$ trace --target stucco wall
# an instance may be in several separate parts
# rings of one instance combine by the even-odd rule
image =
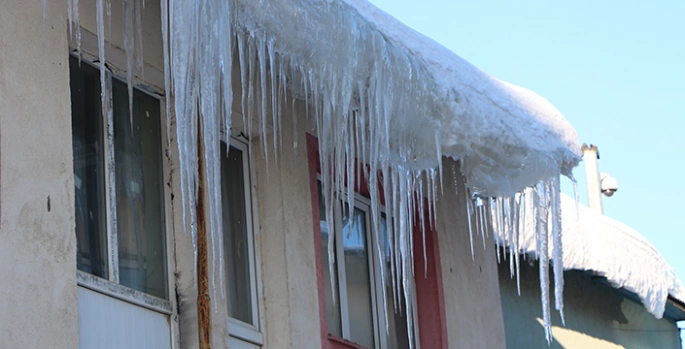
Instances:
[[[74,219],[72,148],[71,141],[71,123],[66,26],[66,1],[48,1],[45,41],[42,40],[41,1],[6,0],[2,2],[0,13],[0,125],[1,177],[0,274],[0,348],[77,348],[78,332]]]
[[[141,10],[142,35],[144,48],[143,49],[143,57],[146,63],[160,70],[163,70],[163,49],[161,29],[160,1],[145,1],[145,8]],[[111,0],[111,18],[105,12],[105,27],[106,39],[108,43],[118,48],[123,50],[124,46],[123,31],[122,6],[122,0]],[[96,0],[79,0],[80,25],[85,29],[93,33],[97,34],[96,9]],[[125,65],[118,68],[126,69]]]
[[[319,308],[315,252],[313,233],[309,175],[305,135],[306,129],[302,126],[295,136],[293,133],[290,110],[283,117],[283,148],[278,155],[278,163],[269,160],[268,171],[264,161],[258,160],[256,165],[257,179],[257,191],[259,200],[260,238],[262,262],[262,280],[264,287],[264,305],[266,321],[266,348],[321,348]],[[299,125],[305,124],[302,109],[298,108]],[[292,146],[296,137],[298,146],[295,150]],[[255,152],[257,160],[262,157]],[[267,144],[272,147],[271,140]],[[258,146],[255,151],[260,151]]]
[[[591,275],[578,271],[567,271],[564,278],[565,326],[562,326],[560,317],[556,311],[552,311],[554,342],[548,348],[541,321],[541,311],[538,268],[522,261],[520,273],[521,281],[521,297],[517,295],[516,278],[511,279],[508,264],[499,266],[501,293],[507,344],[507,348],[514,349],[523,348],[582,349],[586,348],[673,349],[680,349],[680,338],[675,322],[669,319],[657,319],[646,311],[641,304],[627,298],[610,286],[593,279]]]
[[[491,236],[487,241],[486,249],[483,248],[481,237],[474,234],[474,256],[470,251],[469,230],[465,203],[466,199],[462,180],[459,175],[455,179],[453,173],[460,173],[455,162],[445,159],[444,168],[444,187],[443,194],[438,200],[436,225],[438,233],[445,304],[445,309],[449,348],[495,349],[505,347],[499,284],[497,274],[497,263]]]

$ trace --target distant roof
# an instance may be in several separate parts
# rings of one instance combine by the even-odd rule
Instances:
[[[681,306],[685,297],[685,289],[681,281],[676,277],[674,269],[648,240],[638,232],[625,224],[597,212],[583,205],[578,205],[578,216],[576,216],[576,205],[575,200],[563,194],[561,200],[562,213],[563,255],[563,264],[565,270],[584,270],[603,277],[615,288],[622,288],[637,295],[647,310],[659,319],[663,316],[669,298]],[[536,244],[534,229],[527,229],[521,241],[521,250],[534,255]]]

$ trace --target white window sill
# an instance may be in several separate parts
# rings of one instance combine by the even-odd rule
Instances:
[[[256,327],[238,320],[229,317],[228,322],[229,336],[260,346],[263,345],[263,335]]]
[[[78,285],[120,300],[168,315],[172,314],[172,308],[171,303],[167,300],[161,299],[147,294],[93,275],[79,270],[77,272],[77,281]]]

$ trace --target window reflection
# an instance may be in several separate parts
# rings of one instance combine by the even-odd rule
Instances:
[[[129,101],[127,87],[124,83],[114,80],[112,84],[114,120],[114,139],[116,191],[119,270],[121,284],[161,298],[166,298],[167,292],[166,273],[164,220],[161,166],[161,155],[160,112],[159,101],[135,89],[133,99],[133,118],[129,113]]]
[[[347,205],[343,205],[342,226],[342,238],[344,253],[347,299],[350,333],[349,339],[368,348],[375,348],[374,333],[370,279],[365,212],[355,208],[353,216],[349,217]]]

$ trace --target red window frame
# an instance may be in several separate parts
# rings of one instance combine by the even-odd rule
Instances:
[[[414,251],[422,251],[414,254],[414,267],[416,271],[415,279],[420,347],[424,349],[444,349],[448,348],[442,276],[439,249],[436,231],[430,227],[426,228],[425,238],[426,258],[424,266],[423,249],[423,238],[420,226],[414,225],[413,230]],[[318,295],[320,322],[320,332],[322,343],[322,349],[367,349],[356,343],[328,334],[326,317],[323,260],[323,253],[319,247],[315,249]],[[307,147],[313,222],[314,246],[321,246],[321,239],[317,175],[320,171],[318,140],[314,135],[307,134]],[[354,191],[369,198],[369,191],[367,185],[361,180]],[[427,212],[422,213],[427,217]],[[423,271],[426,270],[425,278]]]

